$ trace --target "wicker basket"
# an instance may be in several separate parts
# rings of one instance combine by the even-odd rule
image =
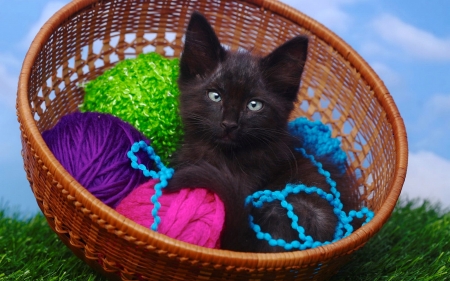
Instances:
[[[382,226],[389,217],[399,196],[406,172],[408,148],[404,124],[391,96],[380,79],[362,58],[336,35],[312,19],[278,1],[270,0],[229,1],[223,0],[132,1],[106,0],[75,0],[56,13],[41,29],[27,53],[20,76],[17,105],[26,174],[39,206],[53,229],[64,243],[81,259],[110,278],[128,280],[231,280],[251,280],[327,279],[349,260],[351,253],[363,246]],[[209,249],[181,242],[151,231],[127,219],[99,201],[74,180],[54,157],[40,134],[55,125],[61,117],[76,110],[83,98],[83,92],[78,84],[91,80],[119,61],[143,52],[155,51],[169,57],[178,57],[182,50],[184,32],[191,13],[195,10],[202,11],[213,25],[221,41],[232,49],[245,48],[264,54],[296,35],[304,34],[310,37],[309,52],[299,95],[299,102],[293,116],[307,116],[330,125],[334,135],[341,138],[353,172],[357,175],[361,202],[377,213],[374,219],[348,237],[330,245],[309,250],[272,254],[243,253]]]

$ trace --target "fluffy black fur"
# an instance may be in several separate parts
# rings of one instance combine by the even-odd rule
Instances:
[[[298,233],[291,228],[285,209],[276,204],[266,204],[260,209],[244,207],[245,198],[256,191],[265,189],[280,190],[288,183],[300,183],[317,186],[329,191],[329,186],[311,163],[293,149],[302,145],[300,141],[289,134],[287,130],[288,118],[296,101],[301,76],[307,55],[308,39],[302,36],[295,37],[282,45],[265,57],[256,57],[247,52],[227,52],[221,45],[213,29],[201,14],[194,13],[187,28],[185,44],[180,63],[179,87],[181,92],[180,110],[185,132],[184,141],[172,164],[176,171],[167,188],[172,191],[190,187],[205,187],[218,194],[225,204],[226,217],[221,239],[222,248],[236,251],[265,252],[285,251],[280,247],[272,247],[264,240],[259,240],[249,226],[248,219],[250,211],[264,231],[270,232],[273,238],[282,238],[287,241],[298,240]],[[332,240],[337,219],[328,203],[316,195],[299,194],[289,198],[307,233],[317,240]],[[326,159],[320,159],[336,180],[344,198],[349,178],[333,172],[335,168],[327,163]],[[250,109],[251,105],[262,108],[256,111]],[[350,208],[354,205],[345,202]]]

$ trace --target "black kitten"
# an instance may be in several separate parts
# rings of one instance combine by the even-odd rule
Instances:
[[[172,165],[176,171],[167,188],[168,192],[190,187],[205,187],[219,195],[225,204],[226,216],[221,241],[222,248],[236,251],[267,252],[285,251],[280,247],[272,247],[264,240],[258,240],[249,225],[249,213],[253,215],[258,224],[275,239],[281,238],[287,241],[298,240],[298,233],[291,228],[291,222],[283,208],[277,203],[265,204],[261,209],[244,206],[245,197],[259,190],[282,190],[288,182],[319,186],[329,193],[329,186],[313,165],[293,148],[301,146],[300,140],[291,136],[287,130],[288,118],[296,101],[301,76],[307,55],[308,38],[301,36],[295,37],[264,57],[256,57],[247,52],[233,52],[225,50],[221,45],[213,29],[201,14],[194,12],[187,29],[184,49],[180,62],[180,76],[178,82],[181,93],[180,110],[185,132],[184,143],[175,156]],[[337,222],[337,218],[328,202],[315,195],[298,194],[289,196],[288,200],[293,206],[306,233],[319,241],[332,240]],[[332,171],[336,169],[326,163],[326,159],[321,159],[345,198],[346,177]]]

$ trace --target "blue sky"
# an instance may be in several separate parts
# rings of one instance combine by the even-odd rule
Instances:
[[[405,121],[407,129],[410,149],[408,173],[402,196],[427,198],[440,201],[446,206],[450,206],[450,17],[450,1],[446,0],[425,1],[387,0],[283,0],[288,4],[314,18],[335,32],[354,48],[374,69],[383,80],[394,98]],[[18,125],[14,107],[19,73],[23,59],[32,40],[39,29],[51,15],[69,1],[28,0],[0,1],[0,72],[0,164],[0,199],[27,214],[36,212],[38,208],[24,174]]]

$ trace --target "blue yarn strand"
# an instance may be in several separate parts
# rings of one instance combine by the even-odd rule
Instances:
[[[359,211],[352,210],[347,214],[343,209],[343,205],[340,200],[340,194],[336,187],[336,182],[332,180],[329,172],[323,169],[322,164],[314,159],[313,153],[317,157],[328,157],[337,165],[341,173],[345,173],[346,154],[341,150],[339,140],[331,138],[331,132],[325,125],[318,121],[312,122],[304,118],[298,118],[288,124],[291,134],[300,138],[303,142],[304,147],[296,149],[316,167],[319,173],[325,177],[326,181],[330,186],[330,194],[315,186],[308,187],[302,184],[287,184],[285,188],[281,191],[269,191],[271,190],[258,191],[246,198],[245,205],[251,204],[256,208],[261,208],[264,203],[268,203],[278,200],[282,208],[286,209],[288,218],[291,220],[291,227],[299,233],[299,240],[288,242],[282,239],[273,239],[270,234],[262,231],[260,226],[254,222],[253,216],[249,214],[249,222],[250,226],[256,234],[257,239],[266,240],[272,246],[277,246],[282,247],[287,251],[295,249],[302,250],[327,245],[350,235],[354,231],[351,223],[355,217],[360,218],[367,217],[363,225],[369,222],[374,217],[374,213],[365,206]],[[284,199],[290,194],[298,194],[302,192],[309,194],[315,193],[328,202],[333,207],[333,211],[337,217],[338,221],[332,241],[314,241],[312,237],[305,234],[305,230],[302,226],[298,224],[299,220],[298,216],[293,212],[293,206]]]
[[[153,179],[159,179],[159,182],[154,185],[155,193],[150,200],[153,205],[152,214],[154,221],[151,227],[152,230],[157,231],[161,220],[158,214],[161,205],[158,200],[162,193],[162,189],[167,186],[168,182],[172,177],[175,171],[171,168],[168,168],[162,163],[161,158],[157,155],[152,147],[143,141],[139,141],[134,143],[131,147],[130,151],[128,151],[127,156],[131,160],[131,164],[132,168],[136,169],[140,169],[146,177],[150,177]],[[146,166],[138,163],[138,159],[134,153],[136,153],[140,150],[146,151],[148,155],[154,162],[159,171],[148,170]]]

